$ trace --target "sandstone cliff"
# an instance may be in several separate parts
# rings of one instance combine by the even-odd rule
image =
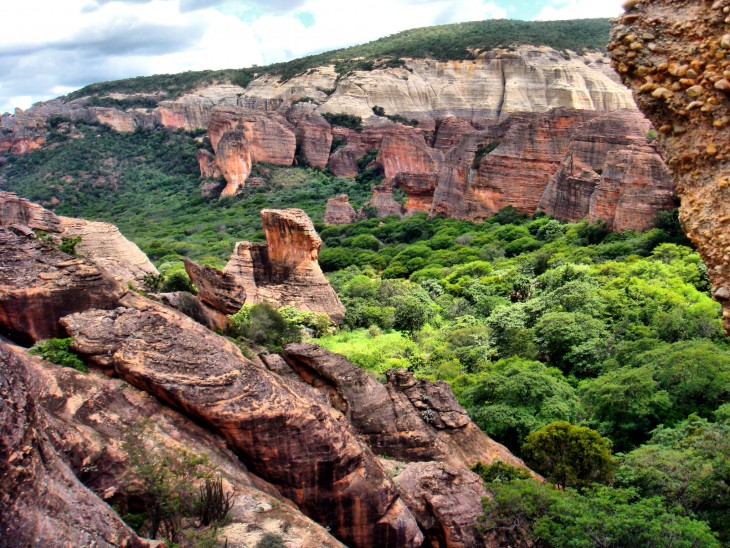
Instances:
[[[333,225],[348,224],[354,223],[358,217],[356,212],[349,202],[349,197],[345,194],[344,194],[331,198],[327,201],[325,214],[323,219],[325,224]]]
[[[681,201],[680,218],[686,231],[707,264],[715,298],[723,304],[725,328],[730,332],[730,219],[730,141],[727,136],[727,128],[730,123],[730,37],[728,30],[730,2],[723,0],[699,2],[687,0],[627,1],[628,11],[614,23],[609,49],[622,80],[633,89],[639,106],[659,131],[659,139],[677,183],[677,193]]]

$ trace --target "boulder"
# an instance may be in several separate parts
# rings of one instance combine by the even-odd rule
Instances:
[[[198,291],[198,295],[202,301],[218,311],[228,315],[238,312],[246,300],[246,293],[244,288],[233,275],[221,271],[211,266],[202,266],[186,258],[184,261],[185,269],[191,281]]]
[[[341,194],[328,200],[326,206],[324,218],[324,223],[330,225],[334,225],[353,224],[358,218],[357,213],[349,202],[349,197],[345,194]]]

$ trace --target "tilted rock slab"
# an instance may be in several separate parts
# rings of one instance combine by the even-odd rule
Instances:
[[[78,237],[82,238],[75,248],[77,254],[90,259],[97,265],[106,270],[118,280],[125,284],[131,281],[138,286],[143,286],[145,275],[157,275],[158,271],[145,254],[140,250],[138,246],[123,236],[117,227],[111,223],[89,221],[82,219],[63,217],[59,217],[63,231],[62,236],[65,238]]]
[[[139,538],[108,505],[82,485],[67,465],[56,452],[48,436],[51,421],[33,393],[34,372],[0,339],[0,467],[0,546],[88,546],[133,548],[153,545]]]
[[[0,326],[3,334],[11,334],[26,341],[35,341],[48,338],[65,336],[65,332],[59,322],[60,318],[69,314],[93,308],[107,309],[116,307],[118,300],[127,290],[109,274],[86,259],[74,257],[60,251],[49,243],[17,235],[0,227]]]
[[[279,210],[265,209],[260,212],[267,244],[240,242],[236,244],[232,257],[222,272],[231,277],[245,290],[247,304],[266,302],[276,306],[291,305],[302,310],[327,314],[333,322],[339,323],[344,319],[345,310],[336,293],[324,276],[317,260],[322,243],[311,221],[304,211],[296,209]]]
[[[343,541],[352,546],[418,546],[423,540],[411,514],[399,499],[395,488],[370,451],[361,445],[354,434],[329,411],[315,401],[297,394],[275,375],[245,359],[235,345],[175,311],[136,295],[128,294],[120,302],[120,307],[112,311],[93,310],[64,317],[63,324],[75,340],[75,349],[102,367],[113,369],[122,378],[222,435],[230,446],[255,473],[274,485],[311,517],[328,526]]]
[[[631,1],[631,7],[613,26],[609,50],[622,81],[633,90],[639,107],[659,130],[659,141],[677,183],[676,191],[681,201],[680,218],[685,230],[707,264],[714,297],[722,304],[725,327],[730,334],[730,148],[728,133],[730,123],[730,35],[728,31],[728,14],[730,2],[723,0],[701,2],[686,0]]]
[[[384,386],[371,374],[349,362],[344,356],[330,352],[313,344],[294,343],[286,346],[281,358],[268,356],[263,360],[269,369],[289,380],[294,372],[310,390],[315,390],[335,409],[342,413],[359,435],[381,459],[381,463],[394,479],[404,501],[415,517],[432,546],[449,546],[470,547],[484,544],[475,519],[483,513],[481,499],[487,495],[483,481],[469,469],[478,462],[490,465],[497,460],[526,469],[523,462],[479,430],[456,400],[447,383],[415,379],[408,370],[392,370],[387,372],[387,382]],[[537,480],[542,479],[530,471]]]
[[[26,350],[10,344],[4,346],[0,339],[0,352],[7,352],[16,367],[21,367],[28,373],[27,394],[33,397],[45,413],[46,423],[44,430],[57,454],[86,487],[107,503],[116,506],[121,514],[138,511],[148,485],[139,476],[136,463],[130,458],[126,444],[132,443],[152,456],[158,451],[179,456],[186,454],[207,459],[205,468],[221,478],[225,492],[231,495],[232,507],[226,525],[219,530],[218,537],[229,546],[245,548],[256,543],[267,528],[278,531],[290,545],[300,548],[337,547],[343,546],[321,527],[306,517],[289,501],[280,502],[283,497],[273,486],[250,474],[243,463],[227,448],[223,439],[119,378],[110,378],[98,371],[83,373],[47,362],[28,354]],[[192,488],[197,490],[202,479],[191,480]],[[92,519],[82,527],[86,529],[95,523]]]
[[[229,315],[238,312],[243,305],[246,299],[245,289],[233,275],[225,273],[211,266],[202,266],[185,257],[184,264],[186,272],[197,289],[201,300],[222,313]]]
[[[35,203],[19,197],[12,193],[0,191],[0,226],[7,227],[31,237],[36,236],[32,231],[49,232],[55,241],[60,243],[61,239],[77,237],[81,238],[75,249],[76,253],[109,272],[112,276],[123,284],[131,282],[138,286],[143,286],[144,277],[149,274],[157,275],[158,271],[138,246],[123,236],[117,227],[112,224],[59,216]],[[28,230],[18,230],[26,226]]]

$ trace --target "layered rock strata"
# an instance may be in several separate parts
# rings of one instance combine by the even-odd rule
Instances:
[[[51,439],[51,421],[37,399],[32,385],[38,381],[33,370],[0,339],[0,411],[0,480],[3,486],[0,492],[0,546],[62,546],[139,547],[155,545],[142,540],[126,525],[112,509],[79,482],[75,475],[54,449]]]
[[[244,547],[254,545],[266,530],[279,533],[289,545],[305,548],[342,546],[320,526],[303,516],[291,502],[286,501],[274,487],[251,475],[220,438],[121,379],[108,377],[99,373],[84,374],[40,360],[21,348],[0,342],[0,354],[9,358],[15,369],[27,374],[26,395],[34,399],[45,415],[45,432],[55,452],[83,485],[105,502],[118,508],[123,513],[144,511],[146,482],[136,469],[142,456],[153,462],[158,457],[181,461],[184,455],[205,458],[205,472],[221,478],[226,494],[230,495],[232,506],[227,525],[221,528],[218,537],[230,546]],[[77,525],[80,531],[90,530],[95,524],[94,517],[83,511],[83,521]],[[31,521],[32,511],[16,517],[18,525]],[[99,502],[98,514],[104,517],[110,513],[110,508]],[[29,507],[38,502],[29,497],[24,503]],[[97,533],[100,539],[108,538],[109,532]],[[65,519],[76,514],[67,511]],[[86,545],[80,541],[73,545]]]
[[[157,275],[158,271],[138,246],[124,237],[116,226],[109,223],[89,221],[75,218],[59,217],[62,229],[62,238],[81,238],[75,249],[78,255],[88,258],[100,267],[106,270],[121,282],[125,284],[131,281],[141,288],[144,284],[144,277],[148,275]]]
[[[108,223],[87,221],[82,219],[60,217],[36,204],[18,197],[14,194],[0,191],[0,226],[6,227],[19,233],[35,237],[35,231],[49,233],[54,243],[60,243],[63,239],[81,238],[75,247],[75,253],[85,258],[106,271],[123,284],[131,282],[140,287],[144,285],[144,277],[149,274],[159,274],[147,257],[135,244],[124,237],[116,226]]]
[[[728,31],[730,4],[727,0],[700,2],[685,0],[658,0],[626,3],[628,10],[613,26],[609,50],[622,81],[633,90],[638,105],[659,131],[659,141],[677,183],[676,191],[681,201],[680,218],[684,228],[706,263],[714,297],[722,303],[725,326],[730,333],[730,164],[730,142],[727,131],[730,121],[730,35]]]
[[[279,377],[246,361],[236,346],[177,312],[131,293],[120,300],[119,307],[111,311],[91,310],[65,317],[62,322],[75,340],[75,349],[100,367],[110,369],[133,385],[148,392],[223,436],[231,447],[255,472],[273,484],[308,514],[321,523],[329,524],[342,540],[356,546],[402,546],[419,545],[422,537],[410,513],[400,500],[394,487],[368,449],[364,448],[350,430],[317,402],[295,393]]]
[[[71,256],[56,249],[52,244],[18,235],[6,229],[0,228],[0,324],[4,333],[25,341],[65,336],[65,332],[59,323],[60,318],[72,313],[93,308],[105,309],[114,308],[126,289],[109,274],[86,259]]]
[[[477,517],[483,513],[482,498],[488,495],[480,477],[469,470],[477,461],[489,465],[498,460],[514,466],[524,467],[523,462],[515,457],[504,447],[490,439],[475,426],[461,407],[446,383],[417,380],[406,370],[387,372],[387,382],[384,386],[370,374],[349,362],[346,358],[311,344],[288,344],[280,358],[264,360],[268,368],[287,379],[294,373],[335,409],[341,413],[376,454],[382,456],[381,463],[394,478],[400,494],[415,517],[431,546],[450,546],[467,547],[483,545],[484,540],[477,527]]]

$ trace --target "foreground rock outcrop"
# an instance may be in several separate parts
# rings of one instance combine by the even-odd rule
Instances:
[[[728,16],[730,5],[728,1],[657,0],[627,3],[628,11],[614,23],[609,48],[617,70],[625,84],[633,89],[638,105],[659,131],[659,139],[677,183],[677,193],[681,201],[680,218],[685,230],[707,264],[714,297],[722,303],[725,326],[730,333],[730,210],[730,142],[727,129],[730,124],[730,35],[728,31]]]
[[[339,537],[349,544],[360,546],[378,545],[391,546],[420,545],[422,536],[411,514],[399,499],[396,489],[368,449],[362,446],[352,432],[315,401],[294,392],[277,376],[249,362],[236,346],[177,312],[136,295],[127,295],[119,301],[119,307],[111,311],[91,310],[65,317],[62,323],[74,338],[76,350],[100,367],[109,369],[133,385],[148,392],[223,436],[233,450],[258,474],[270,482],[318,522],[328,524]]]
[[[44,361],[29,355],[25,349],[0,341],[0,352],[11,364],[15,375],[25,375],[26,400],[32,398],[45,417],[44,432],[47,437],[45,458],[61,460],[68,469],[71,480],[92,498],[99,497],[95,511],[102,519],[113,512],[102,501],[115,506],[123,513],[144,511],[152,495],[147,492],[149,479],[140,476],[138,466],[161,456],[174,463],[180,463],[185,454],[205,459],[204,472],[221,478],[232,503],[228,524],[220,530],[218,537],[230,546],[243,547],[254,545],[266,531],[279,533],[290,545],[303,548],[342,546],[321,527],[307,518],[290,502],[282,500],[282,496],[274,487],[251,475],[220,438],[121,379],[108,377],[98,372],[85,374]],[[34,527],[27,527],[34,513],[31,508],[39,502],[31,497],[21,498],[28,511],[23,515],[6,514],[0,518],[19,526],[25,523],[30,535],[35,533]],[[55,519],[78,519],[76,534],[81,535],[93,528],[99,519],[83,511],[81,518],[66,510]],[[44,539],[36,537],[30,544],[52,546],[63,544],[65,532],[59,527],[60,537]],[[108,531],[96,531],[99,539],[106,539],[116,530],[108,525]],[[72,545],[87,545],[79,539]],[[54,496],[51,483],[47,489]],[[114,546],[125,545],[119,540]],[[195,490],[199,480],[193,480]]]
[[[265,359],[267,367],[288,379],[293,371],[308,385],[314,387],[329,404],[344,416],[363,440],[382,458],[381,462],[395,481],[401,496],[432,546],[468,547],[482,545],[484,541],[477,527],[477,517],[483,513],[481,498],[488,496],[483,481],[469,469],[479,462],[489,465],[498,460],[522,468],[525,464],[509,452],[506,448],[490,439],[475,426],[457,401],[446,383],[417,380],[406,370],[392,370],[387,373],[387,384],[382,384],[369,373],[351,363],[344,357],[313,345],[297,343],[286,345],[281,359]]]
[[[18,233],[36,236],[35,231],[46,234],[56,244],[66,239],[77,238],[78,242],[75,246],[75,253],[107,271],[116,279],[123,284],[131,282],[140,287],[144,286],[144,277],[149,274],[157,275],[157,270],[144,253],[135,244],[124,237],[116,226],[108,223],[88,221],[83,219],[56,216],[53,212],[12,193],[0,191],[0,227],[5,227]]]
[[[0,546],[60,546],[141,547],[151,545],[138,537],[109,506],[82,485],[68,466],[57,454],[49,437],[51,422],[45,410],[37,401],[32,386],[38,380],[31,369],[0,338],[0,432],[0,481],[3,487],[0,493]]]
[[[65,332],[59,323],[60,318],[72,313],[93,308],[105,309],[114,308],[119,299],[127,290],[105,271],[85,259],[73,257],[56,249],[52,244],[19,235],[0,227],[0,319],[2,334],[28,341],[64,336]]]

